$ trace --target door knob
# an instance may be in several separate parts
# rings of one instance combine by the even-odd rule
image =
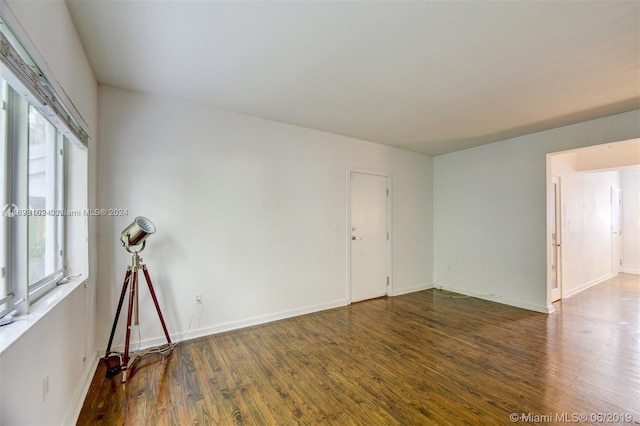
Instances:
[[[354,240],[361,240],[361,238],[356,236],[352,236],[351,239]]]

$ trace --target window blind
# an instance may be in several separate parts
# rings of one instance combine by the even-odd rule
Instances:
[[[0,72],[13,88],[18,91],[40,110],[42,114],[46,117],[63,133],[69,136],[70,141],[77,141],[84,147],[88,146],[88,135],[61,100],[44,75],[13,34],[4,20],[0,16]]]

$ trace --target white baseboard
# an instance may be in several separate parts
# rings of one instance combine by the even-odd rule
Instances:
[[[174,333],[170,335],[173,342],[185,341],[220,333],[244,328],[290,318],[344,306],[350,304],[345,300],[342,300],[333,302],[301,308],[244,320],[233,322],[209,326],[184,332]],[[157,337],[143,340],[139,344],[139,349],[145,349],[165,344],[167,340],[163,337]],[[106,348],[101,348],[98,353],[104,353]],[[136,348],[138,347],[136,342]]]
[[[95,374],[99,359],[98,353],[94,352],[87,361],[80,381],[74,393],[66,414],[64,424],[67,425],[76,424],[83,405],[93,378]]]
[[[487,300],[527,310],[541,313],[550,314],[556,310],[551,306],[544,306],[532,304],[526,302],[507,299],[498,296],[496,297],[488,298],[484,299]]]
[[[399,296],[405,294],[412,293],[429,289],[434,288],[433,282],[429,284],[425,284],[417,286],[407,288],[397,289],[394,288],[392,294],[388,295],[392,297]]]
[[[626,269],[626,268],[622,270],[622,273],[629,274],[640,275],[640,270],[630,269]]]
[[[244,328],[262,324],[326,310],[349,305],[348,300],[340,300],[324,304],[315,305],[268,315],[234,322],[226,323],[189,330],[186,332],[171,333],[170,336],[173,342],[185,341],[220,333]],[[165,344],[167,340],[161,336],[148,339],[143,339],[140,343],[136,342],[135,347],[141,350]],[[418,286],[396,290],[391,296],[396,296],[434,288],[433,284],[426,284]],[[104,347],[98,349],[98,354],[103,354],[106,348]]]
[[[605,281],[614,277],[614,274],[608,274],[588,282],[570,290],[565,292],[563,287],[563,291],[562,298],[564,299],[568,298],[589,288]]]
[[[461,294],[467,296],[498,303],[531,311],[548,314],[554,311],[553,306],[550,307],[532,304],[527,302],[509,299],[498,295],[482,295],[465,289],[448,286],[435,285],[436,288],[443,290]]]

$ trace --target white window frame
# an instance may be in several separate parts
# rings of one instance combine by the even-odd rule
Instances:
[[[0,224],[3,236],[0,240],[0,284],[7,290],[0,293],[0,318],[7,314],[13,310],[13,290],[8,275],[10,269],[9,265],[10,241],[7,224],[5,219]],[[0,180],[3,183],[0,186],[0,197],[2,208],[7,205],[8,197],[8,189],[10,173],[8,165],[8,143],[6,123],[6,112],[4,106],[6,104],[6,89],[8,85],[3,82],[0,86],[0,104],[4,107],[0,109],[0,141],[0,161],[3,166],[2,170],[3,174]]]
[[[28,152],[28,104],[33,107],[52,124],[60,136],[59,145],[65,146],[68,141],[81,149],[88,148],[88,135],[82,126],[86,125],[73,106],[69,107],[68,99],[63,92],[61,97],[54,88],[59,86],[51,83],[17,38],[4,18],[0,15],[0,76],[12,90],[5,97],[0,106],[5,110],[6,149],[7,153],[4,163],[6,182],[5,188],[0,188],[6,192],[6,204],[22,209],[28,209],[28,169],[29,165]],[[1,217],[5,228],[5,277],[8,288],[6,296],[0,292],[0,317],[13,312],[24,314],[29,312],[31,304],[44,295],[58,284],[65,271],[67,262],[65,245],[68,241],[65,226],[66,219],[62,217],[56,221],[56,241],[61,246],[54,251],[56,256],[60,253],[61,258],[59,263],[55,265],[54,272],[33,283],[29,284],[28,243],[28,223],[27,216],[18,216],[10,218]],[[64,171],[68,166],[63,149],[61,158],[57,162],[57,170],[61,172],[60,203],[56,203],[56,208],[65,208],[64,192],[69,186]],[[4,212],[5,206],[0,206]]]
[[[64,219],[62,215],[59,216],[45,216],[45,218],[53,217],[54,225],[54,255],[57,259],[57,264],[53,272],[32,283],[28,283],[28,294],[30,303],[34,302],[38,299],[57,286],[59,280],[63,277],[65,270],[65,260],[64,256],[65,250],[64,244],[65,240],[64,235]],[[65,191],[64,170],[65,165],[64,152],[65,136],[57,129],[55,129],[55,145],[54,149],[55,161],[55,179],[57,188],[54,197],[54,209],[59,210],[64,210]],[[38,109],[31,105],[27,109],[34,109],[39,113]],[[14,242],[19,245],[21,242]],[[48,121],[44,115],[44,119]],[[54,128],[53,124],[49,122]]]
[[[3,224],[5,231],[5,278],[7,285],[7,295],[0,295],[0,303],[5,305],[0,311],[0,317],[13,312],[18,304],[26,301],[28,306],[55,288],[65,272],[66,259],[64,217],[61,213],[65,210],[65,169],[66,165],[64,145],[69,141],[55,126],[54,169],[55,181],[54,208],[61,214],[53,217],[54,230],[52,235],[54,247],[53,254],[57,258],[52,272],[31,284],[29,277],[29,212],[29,171],[29,113],[31,108],[40,111],[5,81],[0,80],[4,86],[4,91],[7,95],[2,104],[4,111],[6,135],[6,150],[4,167],[6,187],[6,204],[3,208]],[[17,208],[23,213],[15,215],[10,214]],[[46,215],[45,220],[52,216]]]

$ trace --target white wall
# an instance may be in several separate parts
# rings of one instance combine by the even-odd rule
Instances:
[[[623,221],[622,256],[623,260],[622,271],[626,273],[640,274],[640,169],[621,171],[622,196],[623,204]]]
[[[89,361],[91,355],[85,352],[85,342],[88,331],[85,315],[86,288],[78,287],[23,335],[15,344],[1,354],[0,361],[0,378],[1,394],[0,425],[51,425],[74,424],[84,399],[84,386],[86,381],[93,377],[96,364]],[[48,383],[48,392],[45,394],[45,379]]]
[[[393,294],[399,294],[432,286],[432,159],[427,156],[341,136],[222,111],[199,105],[100,86],[100,112],[99,203],[104,208],[129,208],[129,217],[100,218],[98,233],[101,250],[98,290],[98,346],[105,348],[126,266],[131,260],[118,241],[121,230],[137,215],[147,216],[159,229],[149,240],[143,258],[148,265],[170,333],[180,336],[186,329],[193,311],[195,316],[188,338],[256,323],[346,304],[346,167],[353,167],[392,172],[393,184]],[[141,289],[141,334],[145,344],[162,342],[162,331],[145,287]],[[194,294],[202,293],[202,308],[195,310]],[[123,343],[123,316],[116,341]]]
[[[620,171],[587,173],[576,171],[580,156],[580,152],[552,156],[552,174],[561,178],[561,186],[562,278],[562,297],[567,297],[613,276],[612,251],[612,221],[611,188],[620,189]]]
[[[51,424],[74,423],[84,398],[84,392],[95,368],[93,321],[95,301],[94,280],[96,273],[96,253],[94,223],[89,222],[89,249],[88,266],[86,254],[82,262],[89,270],[89,289],[78,288],[48,313],[0,356],[0,424]],[[67,94],[86,123],[92,146],[80,161],[89,177],[87,191],[90,206],[95,206],[95,169],[97,114],[97,85],[64,2],[56,1],[0,1],[0,11],[39,65],[47,71],[47,77]],[[49,396],[43,401],[43,379],[49,377]],[[83,199],[82,195],[73,202]]]
[[[547,263],[546,208],[548,174],[546,154],[586,146],[635,138],[640,135],[640,110],[563,127],[435,157],[434,166],[434,283],[467,294],[485,295],[492,300],[539,311],[546,311],[552,307],[547,297],[546,267]]]

